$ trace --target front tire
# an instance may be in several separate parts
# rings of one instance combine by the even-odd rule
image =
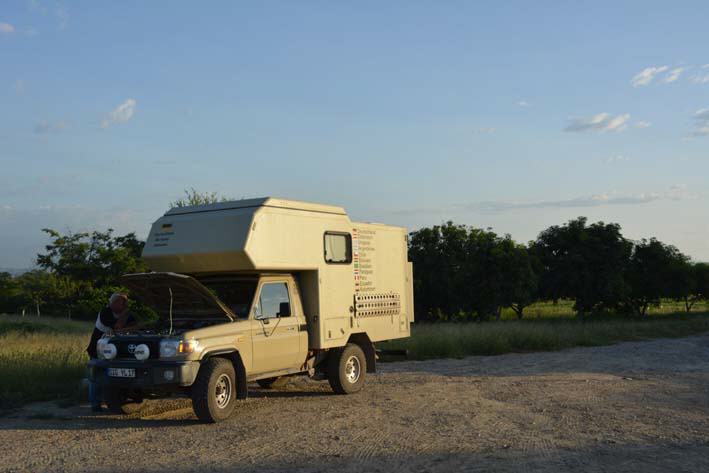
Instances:
[[[344,347],[332,351],[329,356],[328,367],[328,380],[331,387],[336,394],[351,394],[360,391],[364,385],[365,375],[367,369],[365,356],[363,351],[358,345],[349,343]]]
[[[191,395],[194,412],[201,421],[211,423],[219,422],[227,419],[233,412],[237,395],[237,389],[235,371],[232,362],[223,358],[211,358],[202,365],[191,389]]]

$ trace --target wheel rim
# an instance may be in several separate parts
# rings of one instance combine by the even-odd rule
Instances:
[[[352,384],[356,383],[359,379],[361,371],[361,366],[358,357],[353,355],[348,358],[345,365],[345,376],[348,382]]]
[[[217,380],[215,388],[215,398],[217,407],[221,409],[225,408],[229,403],[231,399],[232,393],[232,382],[230,378],[227,374],[222,374]]]

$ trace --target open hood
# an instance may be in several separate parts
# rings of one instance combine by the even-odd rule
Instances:
[[[123,275],[119,279],[120,283],[129,289],[132,297],[142,302],[157,312],[161,318],[168,319],[172,308],[172,319],[177,320],[193,320],[198,319],[221,320],[236,320],[235,314],[207,288],[195,279],[186,275],[169,272],[154,272],[152,273],[139,273]]]

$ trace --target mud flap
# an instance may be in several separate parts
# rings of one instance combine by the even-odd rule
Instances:
[[[246,399],[248,396],[248,388],[247,383],[246,372],[240,357],[238,357],[238,360],[234,363],[235,369],[237,389],[237,399]]]

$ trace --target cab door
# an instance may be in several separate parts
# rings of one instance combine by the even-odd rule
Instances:
[[[299,360],[301,351],[301,319],[294,311],[295,307],[294,298],[295,293],[290,280],[266,280],[260,284],[254,306],[251,324],[253,351],[253,373],[263,373],[280,370],[298,368],[303,364],[304,360]]]

